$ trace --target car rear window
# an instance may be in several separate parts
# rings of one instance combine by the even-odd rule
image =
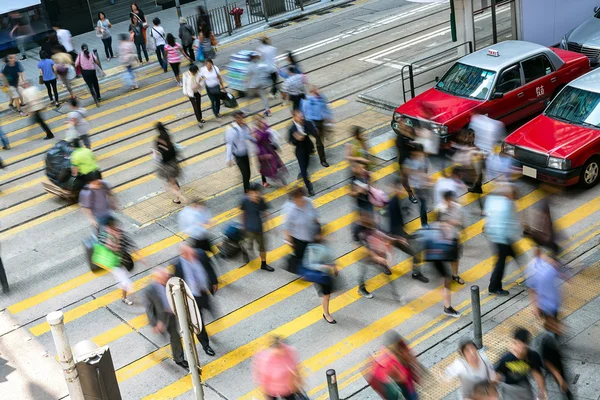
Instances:
[[[578,88],[566,86],[551,103],[545,111],[545,115],[551,118],[578,125],[594,127],[600,127],[600,94],[583,90]]]
[[[450,93],[454,95],[482,100],[487,98],[492,86],[496,72],[460,63],[456,63],[444,76],[437,84],[436,88],[442,91]]]

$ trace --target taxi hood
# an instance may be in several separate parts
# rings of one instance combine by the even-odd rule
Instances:
[[[432,88],[415,97],[399,107],[396,112],[410,116],[417,117],[435,122],[441,124],[447,124],[454,119],[465,114],[472,114],[478,106],[484,103],[477,100],[469,99],[452,95],[433,88]]]
[[[554,157],[566,158],[577,150],[600,137],[600,130],[567,123],[550,118],[544,115],[540,115],[511,134],[505,139],[506,143],[548,154]]]

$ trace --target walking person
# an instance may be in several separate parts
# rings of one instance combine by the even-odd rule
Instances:
[[[70,157],[71,167],[71,175],[76,178],[84,185],[96,179],[102,179],[100,169],[93,152],[89,148],[82,147],[79,139],[75,138],[69,142],[73,150]]]
[[[260,53],[263,61],[267,65],[268,69],[269,77],[272,83],[271,89],[269,95],[271,99],[274,99],[278,91],[277,86],[278,75],[277,70],[277,64],[276,60],[277,56],[277,49],[273,46],[270,38],[266,36],[261,38],[261,45],[257,47],[256,51]]]
[[[137,53],[138,61],[143,64],[142,53],[143,52],[146,62],[146,64],[149,60],[148,52],[147,51],[143,27],[138,18],[134,17],[131,17],[131,22],[129,26],[130,38],[134,44],[136,48]]]
[[[178,35],[181,40],[182,46],[184,52],[191,61],[193,63],[196,58],[194,54],[193,45],[195,39],[195,35],[193,29],[187,22],[186,17],[181,17],[179,20],[179,33]]]
[[[198,6],[198,24],[197,28],[198,28],[197,32],[201,32],[201,29],[202,25],[206,25],[209,31],[212,30],[211,25],[210,16],[206,9],[202,6]]]
[[[167,72],[167,62],[164,48],[166,43],[166,34],[163,27],[161,25],[161,20],[157,17],[153,19],[153,25],[150,31],[150,36],[154,39],[156,46],[156,51],[157,59],[159,63],[165,72]]]
[[[207,252],[212,252],[210,241],[210,235],[208,231],[211,225],[211,218],[212,218],[209,208],[199,199],[193,199],[188,206],[179,212],[178,217],[178,224],[180,230],[192,239],[191,246],[196,249],[201,249]]]
[[[68,116],[68,121],[72,122],[77,132],[79,138],[88,149],[91,149],[91,142],[89,137],[89,133],[91,128],[89,122],[86,118],[87,116],[87,112],[85,108],[81,106],[79,101],[76,99],[71,99],[69,104],[71,111]]]
[[[89,220],[96,232],[100,231],[102,226],[106,224],[109,219],[118,208],[118,204],[110,185],[105,181],[96,176],[88,183],[83,187],[79,195],[79,204],[83,212]]]
[[[217,46],[217,41],[214,35],[211,30],[210,24],[201,24],[198,32],[198,36],[199,46],[198,51],[201,51],[205,60],[208,59],[214,60],[216,56],[216,51],[215,46]]]
[[[221,102],[221,91],[225,91],[225,85],[221,76],[219,68],[215,66],[212,59],[205,59],[205,64],[200,70],[200,76],[203,81],[206,91],[211,103],[211,108],[216,120],[221,118],[220,110]]]
[[[508,353],[501,357],[495,368],[501,379],[500,391],[503,400],[532,400],[536,399],[528,377],[533,377],[537,385],[538,389],[537,399],[542,400],[548,400],[548,394],[546,388],[545,380],[541,372],[542,362],[540,355],[529,347],[531,336],[530,332],[523,328],[517,328],[513,335],[512,344]]]
[[[99,63],[94,54],[90,52],[87,45],[83,44],[81,47],[82,52],[77,57],[75,63],[76,68],[81,68],[81,73],[86,84],[97,106],[98,106],[101,99],[99,84],[96,71],[96,66],[99,67]]]
[[[180,71],[180,64],[183,56],[187,58],[187,56],[184,52],[180,44],[176,42],[175,37],[169,33],[166,37],[166,41],[165,50],[167,61],[171,67],[178,85],[181,86]]]
[[[175,276],[183,279],[187,283],[198,306],[201,316],[202,330],[197,336],[200,343],[205,353],[210,356],[215,356],[215,352],[210,346],[209,339],[202,315],[202,310],[211,311],[210,298],[218,289],[218,284],[217,277],[208,257],[203,250],[195,249],[185,243],[180,248],[180,255],[175,265]]]
[[[492,383],[496,381],[496,373],[492,364],[483,350],[478,350],[472,340],[467,340],[460,343],[458,352],[460,356],[454,362],[445,369],[445,373],[441,376],[445,379],[449,381],[457,378],[460,382],[460,390],[457,392],[458,400],[470,399],[475,386],[479,383],[484,382]]]
[[[75,95],[72,89],[70,80],[76,76],[73,65],[74,63],[70,55],[63,51],[56,51],[51,57],[55,64],[56,70],[56,74],[69,93],[71,99],[75,98]]]
[[[454,251],[454,260],[446,260],[450,261],[452,272],[452,280],[461,285],[465,285],[465,281],[459,276],[458,271],[459,260],[461,251],[459,241],[460,231],[464,226],[462,213],[460,204],[457,203],[455,193],[451,191],[447,191],[443,196],[443,200],[436,206],[437,216],[437,220],[440,224],[445,236],[446,240],[451,241]]]
[[[49,127],[45,122],[40,112],[45,109],[47,104],[47,101],[39,96],[39,90],[36,86],[32,85],[27,81],[23,81],[23,88],[21,93],[23,100],[26,105],[25,110],[28,114],[32,116],[33,122],[39,124],[46,134],[44,140],[54,139],[54,135]]]
[[[22,118],[27,115],[21,110],[21,96],[18,87],[25,81],[24,72],[24,68],[22,64],[18,62],[15,54],[8,54],[6,57],[4,66],[1,75],[3,83],[5,88],[8,88],[10,100],[9,107],[16,110]]]
[[[126,85],[131,87],[132,90],[138,89],[138,86],[135,73],[134,74],[133,68],[138,62],[134,45],[127,34],[121,33],[119,36],[119,60],[121,64],[125,67],[123,78]]]
[[[425,228],[428,226],[428,221],[427,210],[429,194],[432,186],[429,174],[431,167],[426,155],[421,144],[415,143],[412,151],[403,166],[403,172],[408,178],[409,186],[413,189],[420,206],[419,209],[421,226]]]
[[[398,124],[399,128],[399,131],[396,136],[396,145],[398,152],[398,160],[400,175],[403,179],[403,185],[409,197],[410,202],[414,204],[419,203],[413,192],[409,184],[408,176],[404,171],[404,163],[409,157],[414,145],[413,141],[415,137],[414,129],[407,123],[405,119],[401,119]]]
[[[152,328],[153,333],[160,334],[168,333],[173,359],[176,364],[187,370],[190,368],[184,357],[184,352],[179,333],[177,316],[175,315],[168,302],[166,292],[166,284],[171,276],[167,270],[163,268],[158,268],[152,275],[152,283],[143,291],[145,310],[149,324]]]
[[[514,244],[519,238],[522,231],[514,202],[516,198],[516,192],[509,184],[503,184],[493,193],[489,195],[485,203],[485,207],[484,211],[486,215],[485,226],[485,233],[489,240],[494,244],[497,254],[497,260],[490,278],[489,288],[489,293],[504,296],[509,296],[509,291],[502,289],[502,283],[506,262],[506,258],[509,256],[516,260],[516,254],[514,250]]]
[[[309,196],[314,196],[313,185],[309,178],[308,171],[310,156],[314,151],[314,146],[309,137],[310,134],[314,135],[314,129],[312,124],[305,124],[304,117],[301,111],[297,110],[294,110],[293,115],[293,123],[289,129],[289,137],[288,141],[295,147],[295,153],[303,180],[308,192]]]
[[[147,18],[142,10],[138,6],[136,3],[132,3],[130,7],[130,18],[135,20],[140,25],[142,29],[143,43],[146,44],[146,31],[148,24]]]
[[[295,66],[289,66],[287,71],[288,75],[283,84],[281,91],[283,94],[284,99],[290,101],[292,105],[292,111],[299,110],[301,101],[305,96],[305,83],[303,75],[296,72],[297,70]]]
[[[301,100],[300,109],[304,115],[307,123],[313,124],[316,132],[315,138],[317,150],[319,156],[320,162],[323,167],[330,167],[327,162],[323,143],[325,138],[326,123],[332,123],[332,114],[327,101],[326,97],[321,94],[319,89],[315,86],[311,86],[310,89],[309,94],[306,98]]]
[[[246,249],[242,249],[246,264],[249,263],[248,249],[252,249],[254,241],[256,242],[261,260],[261,269],[269,272],[273,272],[274,268],[268,265],[266,259],[266,248],[263,224],[264,215],[268,207],[260,191],[260,187],[257,183],[252,183],[249,188],[240,206],[241,214],[241,220],[244,231]]]
[[[0,259],[0,285],[4,294],[8,294],[10,290],[4,265],[1,256]]]
[[[571,400],[575,398],[569,387],[568,379],[566,375],[562,348],[557,339],[563,335],[563,330],[561,325],[557,318],[549,315],[544,315],[542,319],[544,331],[536,338],[537,344],[536,348],[541,358],[543,367],[550,373],[556,382],[564,396],[567,400]]]
[[[249,99],[261,98],[264,109],[264,116],[268,117],[271,115],[269,102],[266,93],[266,81],[268,74],[268,68],[265,64],[261,62],[260,53],[253,53],[247,68],[247,93]]]
[[[436,181],[433,187],[433,201],[434,207],[441,203],[443,200],[444,194],[448,192],[453,192],[456,196],[460,193],[464,193],[467,189],[466,185],[462,182],[463,169],[461,166],[457,166],[452,169],[450,176],[445,176],[441,178]]]
[[[526,268],[526,284],[529,288],[529,292],[532,305],[534,306],[535,314],[543,321],[546,316],[557,318],[560,309],[561,301],[560,284],[562,283],[559,270],[560,264],[557,260],[553,259],[545,254],[540,246],[534,247],[534,256],[528,264]]]
[[[294,258],[298,264],[303,258],[308,244],[314,242],[316,236],[320,230],[319,215],[311,200],[306,197],[304,189],[299,186],[291,192],[289,201],[285,204],[283,213],[285,217],[283,228],[285,241],[294,249]]]
[[[360,164],[369,170],[374,164],[366,142],[363,128],[356,125],[352,127],[352,139],[345,147],[345,159],[352,164],[355,163]]]
[[[4,131],[3,132],[1,125],[0,127],[0,140],[2,144],[3,147],[1,148],[4,150],[10,150],[10,144],[7,136]]]
[[[323,318],[330,324],[337,324],[337,321],[331,316],[329,307],[331,295],[334,291],[334,279],[339,275],[335,261],[335,254],[327,244],[321,231],[315,238],[315,242],[308,245],[304,256],[303,265],[306,269],[318,272],[322,275],[322,281],[314,283],[318,292],[322,298]]]
[[[192,104],[199,128],[202,128],[204,123],[207,122],[203,119],[202,112],[202,103],[201,99],[202,81],[202,77],[196,64],[192,64],[187,72],[183,73],[183,81],[182,88],[183,92],[189,99]]]
[[[12,28],[9,33],[10,38],[14,40],[21,55],[20,60],[24,60],[27,58],[26,53],[25,44],[30,36],[34,33],[30,23],[30,20],[27,12],[14,11],[9,14],[9,24]]]
[[[174,199],[172,200],[174,204],[181,204],[181,200],[186,201],[180,190],[180,186],[178,180],[181,174],[181,169],[179,164],[177,151],[168,131],[161,121],[156,124],[156,126],[158,133],[155,144],[155,148],[151,149],[159,164],[158,175],[167,185],[168,189],[175,195]]]
[[[302,378],[299,369],[299,363],[296,350],[292,347],[283,343],[281,338],[274,336],[270,347],[262,351],[253,358],[252,363],[252,374],[254,380],[267,400],[290,400],[306,398],[302,390]]]
[[[233,166],[234,160],[240,171],[242,178],[244,193],[248,191],[250,183],[251,172],[250,167],[248,141],[254,141],[250,129],[245,121],[245,113],[239,109],[234,112],[234,120],[225,132],[226,152],[226,160],[229,166]]]
[[[41,60],[38,62],[37,66],[40,71],[40,76],[43,82],[47,89],[49,99],[56,107],[60,107],[57,88],[56,66],[54,62],[46,51],[42,50],[40,53]]]
[[[105,53],[107,63],[110,59],[115,57],[113,52],[112,45],[112,36],[110,30],[112,27],[112,25],[103,12],[99,12],[98,15],[97,29],[97,34],[101,39],[104,46]]]
[[[287,174],[287,170],[282,160],[277,151],[280,147],[278,133],[270,128],[265,118],[257,114],[255,121],[255,126],[252,132],[258,152],[257,157],[259,161],[262,184],[266,189],[272,186],[267,182],[267,178],[272,179],[279,179],[284,186],[286,185],[284,176]]]
[[[72,41],[72,36],[70,30],[64,29],[58,25],[54,24],[52,27],[56,34],[59,43],[63,46],[65,50],[72,58],[73,62],[75,62],[77,55],[74,48]]]

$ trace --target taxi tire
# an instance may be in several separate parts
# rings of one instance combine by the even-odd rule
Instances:
[[[586,189],[592,188],[594,186],[600,181],[600,157],[594,156],[587,160],[582,169],[579,181],[580,186]],[[595,179],[590,182],[586,182],[586,174],[595,173]]]

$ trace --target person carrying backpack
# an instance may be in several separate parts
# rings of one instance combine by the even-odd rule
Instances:
[[[118,208],[118,205],[114,195],[108,183],[100,179],[99,177],[95,177],[93,180],[84,186],[79,195],[79,203],[83,213],[87,216],[94,228],[98,231],[106,222]]]

